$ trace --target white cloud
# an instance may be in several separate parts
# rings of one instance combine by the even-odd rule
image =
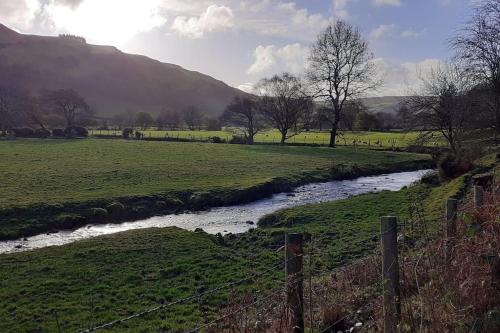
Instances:
[[[19,31],[24,32],[28,30],[32,27],[33,21],[40,10],[41,6],[38,0],[2,0],[0,3],[0,22],[6,25]]]
[[[172,26],[172,29],[181,35],[193,38],[201,38],[205,33],[223,30],[234,26],[234,14],[230,7],[223,6],[211,5],[198,17],[192,17],[188,18],[184,16],[177,16]]]
[[[398,25],[394,24],[383,24],[373,29],[370,33],[370,37],[372,40],[376,40],[388,37],[398,36],[404,38],[417,38],[423,35],[428,29],[423,29],[419,31],[412,28],[405,29],[401,29]]]
[[[427,30],[426,29],[420,30],[422,31],[417,31],[411,28],[410,28],[401,32],[401,37],[406,38],[417,38],[423,35]]]
[[[351,0],[333,0],[333,6],[334,16],[341,18],[345,18],[349,17],[349,13],[347,9],[348,2]]]
[[[386,6],[384,5],[391,6],[400,6],[401,4],[401,0],[373,0],[373,3],[377,6]]]
[[[304,69],[309,52],[308,48],[299,43],[295,43],[293,44],[289,44],[279,48],[274,45],[263,46],[259,45],[254,52],[254,63],[247,69],[247,74],[254,75],[259,75],[270,74],[285,71],[291,72],[297,74],[301,73]]]
[[[236,88],[244,92],[251,94],[255,93],[255,85],[252,83],[244,83],[242,84],[237,86]]]
[[[382,75],[384,83],[382,87],[373,95],[386,96],[401,96],[414,94],[418,91],[422,83],[421,78],[424,78],[430,74],[432,70],[443,64],[440,60],[431,58],[416,62],[406,62],[394,65],[387,64],[383,58],[376,58],[375,62],[377,69]]]
[[[373,39],[379,39],[388,35],[389,34],[393,33],[397,28],[398,27],[394,24],[382,24],[370,32],[370,37]]]
[[[76,5],[68,6],[69,1],[54,1],[45,6],[44,13],[53,25],[54,30],[83,36],[91,41],[110,44],[121,44],[138,33],[144,31],[148,31],[156,27],[163,25],[166,21],[159,11],[161,0],[143,0],[139,1],[127,0],[85,0]]]

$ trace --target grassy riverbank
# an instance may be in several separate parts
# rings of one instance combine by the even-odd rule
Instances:
[[[280,285],[284,270],[280,267],[265,273],[267,269],[282,261],[283,253],[275,250],[283,245],[284,231],[299,231],[313,234],[321,251],[315,258],[315,268],[332,267],[364,255],[375,249],[376,239],[363,241],[366,236],[378,231],[380,215],[396,214],[403,219],[408,216],[409,207],[415,194],[419,194],[429,222],[436,227],[446,197],[460,190],[463,178],[440,187],[421,185],[400,191],[363,195],[338,202],[304,206],[283,211],[266,218],[268,227],[239,235],[228,235],[222,239],[202,233],[194,233],[173,228],[137,230],[86,240],[63,246],[16,254],[0,255],[0,331],[21,332],[36,330],[40,332],[52,332],[56,330],[56,320],[52,311],[56,310],[62,331],[73,331],[126,316],[193,293],[218,287],[232,281],[262,273],[262,277],[214,294],[200,302],[196,300],[118,325],[109,331],[116,332],[131,331],[152,332],[161,329],[178,332],[194,327],[203,322],[203,312],[211,319],[218,307],[226,301],[228,293],[233,298],[244,289],[265,291]]]
[[[109,140],[17,140],[13,141],[0,141],[0,159],[9,162],[0,164],[0,172],[3,176],[0,191],[0,239],[16,238],[54,229],[72,228],[90,222],[127,220],[174,212],[180,209],[190,209],[248,201],[307,182],[416,168],[429,163],[429,158],[425,155],[342,148],[333,149],[313,147],[247,146],[237,145]]]

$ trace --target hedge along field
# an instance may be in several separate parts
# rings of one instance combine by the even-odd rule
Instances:
[[[361,131],[357,132],[344,132],[337,140],[338,145],[357,146],[384,147],[392,147],[403,148],[413,144],[419,135],[419,132],[412,131],[408,132],[382,132]],[[242,134],[236,129],[228,128],[220,131],[192,130],[176,130],[172,131],[166,130],[155,130],[151,129],[143,130],[138,129],[147,138],[169,138],[174,139],[197,140],[201,141],[208,140],[213,137],[218,137],[229,142],[233,135]],[[305,144],[328,145],[330,136],[329,132],[309,131],[311,132],[303,132],[285,141],[290,144]],[[277,130],[271,130],[258,133],[255,138],[255,142],[260,143],[279,143],[281,135]],[[100,130],[94,129],[89,132],[93,135],[98,135],[121,136],[121,131],[117,130]],[[436,140],[426,143],[430,146],[443,146],[445,143],[438,134]]]
[[[127,140],[30,140],[0,141],[0,172],[2,179],[0,190],[0,208],[24,206],[40,203],[61,203],[136,196],[182,191],[190,192],[245,188],[263,183],[277,177],[293,177],[301,174],[325,171],[334,164],[366,166],[371,165],[388,165],[429,159],[426,155],[386,152],[340,148],[335,149],[307,147],[254,146],[196,143],[159,142]]]

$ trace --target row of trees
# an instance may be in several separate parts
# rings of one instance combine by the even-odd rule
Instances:
[[[281,132],[282,142],[301,131],[317,124],[327,123],[330,129],[330,147],[334,146],[340,128],[360,129],[385,126],[398,121],[410,129],[417,129],[427,134],[423,138],[431,136],[438,130],[448,142],[451,149],[457,154],[461,151],[464,142],[472,137],[484,136],[490,132],[497,138],[500,133],[500,0],[487,0],[479,3],[471,19],[451,43],[456,55],[450,63],[434,68],[428,76],[422,78],[421,89],[412,93],[401,105],[397,114],[398,119],[386,115],[382,117],[369,114],[358,101],[360,96],[377,89],[381,84],[367,41],[363,38],[358,29],[343,21],[332,23],[318,37],[311,50],[307,70],[302,80],[288,73],[261,80],[256,89],[257,97],[236,98],[224,113],[224,119],[245,128],[248,142],[252,144],[254,135],[269,123]]]
[[[54,126],[64,126],[67,128],[77,125],[85,125],[92,121],[92,110],[83,97],[73,90],[45,90],[38,96],[32,96],[27,92],[23,90],[12,86],[0,85],[0,130],[9,130],[20,126],[35,125],[45,130],[47,124]]]
[[[308,68],[304,81],[289,73],[285,73],[261,80],[255,89],[259,98],[237,98],[226,110],[224,118],[245,127],[248,142],[252,144],[254,135],[268,123],[280,131],[282,144],[292,136],[315,125],[329,124],[330,132],[330,146],[334,147],[341,125],[351,129],[361,127],[360,123],[369,124],[362,127],[375,127],[376,119],[366,111],[356,98],[365,92],[376,88],[380,82],[377,78],[373,61],[373,56],[369,51],[367,42],[361,35],[358,29],[341,20],[330,25],[318,37],[311,51]]]
[[[167,109],[162,110],[159,115],[155,118],[150,113],[142,111],[142,112],[135,113],[131,111],[121,114],[116,115],[110,120],[111,124],[120,128],[130,127],[133,128],[137,127],[144,129],[155,126],[159,129],[165,129],[174,130],[183,128],[187,128],[191,130],[199,130],[202,128],[210,130],[221,130],[221,124],[218,118],[207,118],[194,106],[188,106],[180,112],[175,110]],[[108,126],[108,121],[106,121],[104,126]]]

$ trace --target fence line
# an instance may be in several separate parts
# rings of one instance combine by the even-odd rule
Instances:
[[[313,257],[327,255],[328,251],[319,249],[319,244],[327,240],[325,236],[310,235],[309,242],[309,255],[304,254],[303,245],[304,234],[285,234],[285,245],[280,247],[276,251],[284,250],[285,260],[275,265],[266,268],[260,272],[219,286],[201,293],[178,299],[172,302],[156,306],[141,312],[81,331],[81,333],[92,332],[103,329],[182,303],[200,299],[226,289],[237,286],[247,281],[254,281],[270,273],[274,273],[279,269],[285,268],[285,275],[286,279],[284,287],[278,289],[247,304],[240,306],[235,310],[217,317],[209,322],[186,331],[190,333],[209,328],[218,323],[257,305],[265,302],[286,291],[286,301],[282,303],[287,316],[286,325],[290,326],[292,332],[304,332],[306,322],[310,327],[310,331],[315,332],[315,307],[312,278],[319,279],[327,274],[348,273],[351,268],[373,258],[381,258],[381,268],[374,271],[380,282],[373,283],[373,274],[368,279],[370,286],[381,286],[383,290],[381,295],[383,299],[384,332],[396,332],[401,316],[401,310],[400,279],[407,279],[399,274],[398,252],[400,251],[398,232],[403,232],[402,241],[406,243],[406,232],[413,230],[412,224],[398,222],[397,217],[382,217],[380,223],[380,231],[369,234],[361,239],[355,241],[355,243],[373,242],[378,239],[378,245],[374,248],[380,250],[376,257],[364,257],[345,266],[322,270],[317,270],[312,267]],[[320,332],[327,332],[355,315],[358,311],[351,311],[326,327],[320,328]],[[456,219],[456,201],[448,200],[447,207],[451,207],[447,212],[447,221]],[[308,288],[308,302],[304,302],[304,289],[306,282],[306,269],[303,264],[303,259],[308,259],[309,263]],[[272,282],[284,283],[273,278]],[[403,244],[402,249],[408,244]],[[375,265],[380,265],[374,260]]]
[[[86,330],[80,331],[80,333],[84,333],[93,332],[97,330],[105,329],[113,326],[130,320],[136,318],[179,304],[197,299],[198,298],[207,296],[219,291],[242,284],[242,283],[250,280],[254,280],[270,272],[275,272],[276,269],[287,263],[287,260],[264,270],[249,277],[243,278],[239,280],[227,283],[216,288],[211,289],[202,293],[193,295],[175,300],[175,301],[164,304],[159,305],[138,313],[122,318],[103,324],[96,326]],[[288,259],[288,260],[292,260],[296,258],[295,257]]]

